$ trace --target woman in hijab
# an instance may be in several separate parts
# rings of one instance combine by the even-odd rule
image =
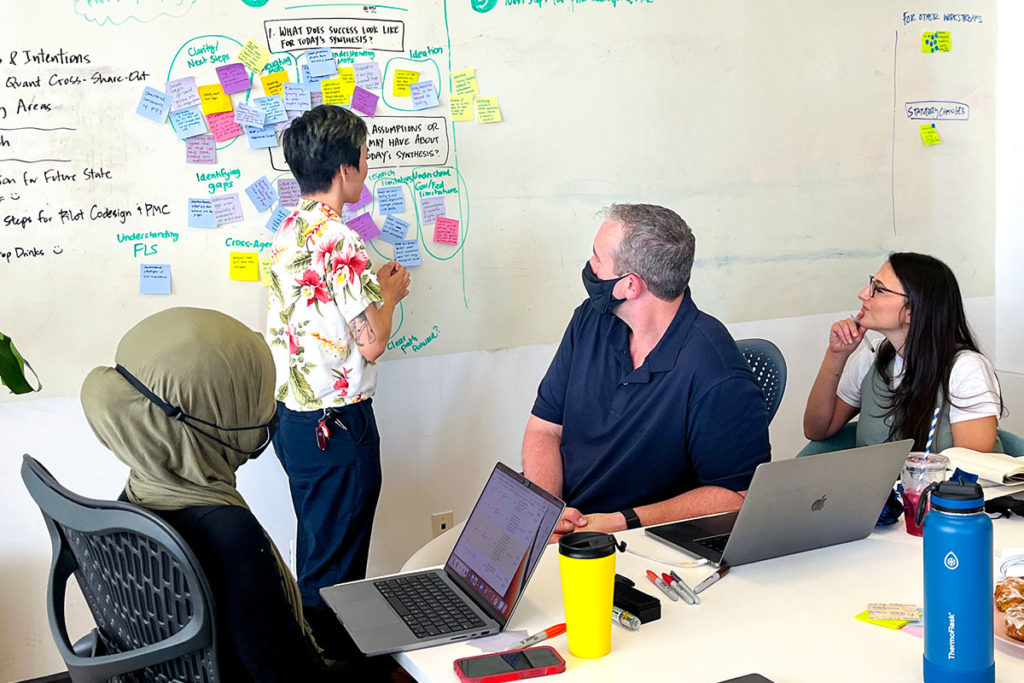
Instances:
[[[204,569],[214,597],[221,681],[323,681],[388,679],[380,667],[349,649],[350,661],[325,663],[304,619],[297,584],[275,547],[236,488],[236,469],[268,446],[275,426],[274,364],[264,338],[235,319],[213,310],[173,308],[145,318],[123,336],[115,354],[116,367],[96,367],[84,381],[81,397],[86,416],[95,434],[131,471],[122,497],[159,515],[183,536]]]

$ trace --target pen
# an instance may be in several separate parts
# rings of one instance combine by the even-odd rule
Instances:
[[[702,581],[694,588],[694,591],[697,595],[715,583],[730,571],[730,565],[722,564],[717,570],[708,577]]]
[[[872,353],[876,352],[875,348],[869,339],[865,335],[864,339],[867,343]],[[850,317],[859,329],[861,325],[855,314],[850,314],[849,318]]]
[[[650,581],[673,601],[678,601],[678,597],[677,594],[669,589],[668,585],[651,570],[647,570],[646,575]]]
[[[683,591],[687,593],[692,600],[691,604],[700,605],[700,599],[696,594],[674,570],[671,570],[669,574],[674,579],[676,583]]]
[[[510,650],[524,649],[538,643],[566,632],[566,623],[560,623],[528,637],[511,647]]]
[[[675,579],[674,579],[668,574],[663,572],[661,576],[666,585],[681,597],[684,602],[691,605],[694,603],[689,594],[685,592]]]
[[[612,622],[630,630],[638,630],[641,624],[639,618],[617,606],[613,606],[612,613]]]

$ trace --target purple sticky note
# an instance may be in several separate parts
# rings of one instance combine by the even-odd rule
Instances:
[[[194,106],[170,113],[170,119],[178,137],[181,139],[186,139],[198,135],[208,133],[204,116],[199,106]]]
[[[273,233],[276,233],[285,220],[291,215],[292,209],[282,206],[278,206],[272,214],[265,225],[266,229]]]
[[[370,240],[380,235],[380,230],[370,214],[365,213],[345,223],[358,234],[365,240]]]
[[[419,244],[417,240],[402,240],[395,243],[394,247],[395,259],[400,264],[404,266],[417,266],[422,265],[422,260],[419,248]]]
[[[231,94],[244,91],[249,90],[251,86],[249,74],[244,65],[240,63],[232,63],[216,68],[218,78],[226,94]]]
[[[370,117],[374,117],[378,101],[378,96],[359,86],[356,86],[351,97],[351,107],[357,111],[365,114]]]
[[[409,83],[409,87],[412,99],[412,108],[418,110],[435,107],[439,104],[438,97],[432,80]]]
[[[189,138],[185,140],[186,154],[186,162],[193,164],[211,164],[216,163],[217,157],[216,143],[213,135],[207,134],[203,134]]]
[[[262,126],[267,123],[265,111],[261,108],[243,103],[239,103],[235,108],[234,113],[234,123],[245,126]]]
[[[206,116],[207,123],[215,141],[220,142],[231,139],[243,134],[243,130],[234,120],[234,112],[221,112],[223,113],[211,114]]]
[[[212,203],[211,198],[189,198],[187,211],[188,217],[188,226],[199,228],[216,228],[217,225]]]
[[[381,239],[392,244],[405,240],[410,224],[396,216],[388,215],[381,227]]]
[[[442,216],[438,216],[435,221],[435,226],[433,238],[434,242],[453,246],[457,246],[459,237],[459,221],[455,219]]]
[[[358,201],[352,204],[345,204],[342,210],[353,213],[373,201],[373,197],[368,188],[364,184],[360,197]]]
[[[166,122],[171,103],[170,97],[165,93],[147,86],[144,89],[137,106],[136,113],[155,122],[162,124]]]
[[[197,88],[195,77],[190,76],[166,82],[166,92],[171,98],[171,111],[175,111],[189,107],[199,105],[201,101]]]
[[[249,143],[250,149],[262,149],[274,147],[278,145],[277,133],[274,125],[271,124],[263,126],[242,126]]]
[[[297,206],[301,197],[301,192],[298,182],[293,178],[282,177],[277,181],[279,198],[279,204],[284,207],[293,207]]]
[[[363,62],[353,64],[355,82],[357,86],[361,87],[367,90],[382,90],[382,82],[380,68],[378,62]]]
[[[280,122],[274,124],[275,130],[280,133],[289,128],[293,121],[300,116],[304,112],[287,111],[287,120]]]
[[[214,195],[211,199],[217,225],[229,224],[239,222],[243,219],[242,209],[238,193],[229,193],[231,194]]]
[[[171,268],[170,264],[160,264],[140,263],[140,294],[171,294]]]
[[[258,211],[262,212],[269,208],[279,197],[266,176],[262,176],[248,187],[245,191],[250,200]]]
[[[445,199],[443,195],[424,197],[420,198],[421,214],[421,221],[422,225],[427,226],[434,225],[435,219],[439,216],[443,216],[446,214],[445,203]]]
[[[330,48],[323,47],[305,50],[305,55],[310,75],[315,76],[329,76],[334,77],[337,73],[337,65],[333,54]]]
[[[283,84],[283,97],[285,109],[291,112],[299,112],[309,110],[311,106],[310,91],[301,84],[288,82]]]

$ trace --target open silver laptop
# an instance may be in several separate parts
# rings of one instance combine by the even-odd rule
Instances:
[[[416,649],[496,633],[505,627],[528,582],[564,509],[564,502],[499,462],[492,472],[452,552],[443,568],[347,583],[321,589],[321,595],[345,627],[360,650],[369,655]]]
[[[697,518],[646,528],[646,534],[687,553],[706,558],[711,564],[735,566],[865,538],[872,530],[913,443],[912,439],[762,464],[756,470],[745,500],[739,511]]]

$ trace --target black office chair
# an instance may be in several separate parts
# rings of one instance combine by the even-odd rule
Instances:
[[[21,471],[26,487],[41,510],[53,543],[53,558],[47,594],[48,615],[53,636],[73,682],[89,683],[103,681],[217,683],[219,679],[210,587],[194,555],[175,530],[151,512],[129,503],[93,500],[75,494],[62,487],[38,461],[25,454]],[[66,583],[73,572],[98,627],[73,646],[69,640],[64,613]]]
[[[787,369],[785,360],[781,352],[776,345],[766,339],[753,338],[740,340],[736,342],[742,354],[750,366],[755,377],[762,390],[768,413],[768,421],[770,424],[778,409],[786,387]]]

